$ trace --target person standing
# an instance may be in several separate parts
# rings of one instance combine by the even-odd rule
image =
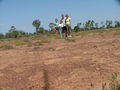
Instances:
[[[58,36],[59,32],[59,26],[58,19],[55,19],[55,24],[54,22],[55,26],[55,35]]]
[[[62,36],[63,28],[62,30],[63,26],[63,21],[60,21],[59,26],[59,30],[60,36],[62,39],[63,34]]]
[[[68,14],[66,14],[65,25],[66,25],[68,37],[72,37],[71,34],[71,19]]]
[[[67,37],[67,30],[65,22],[65,18],[63,14],[61,16],[61,20],[60,20],[63,24],[62,30],[62,34],[66,37]]]

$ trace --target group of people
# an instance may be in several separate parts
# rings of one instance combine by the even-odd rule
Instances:
[[[61,19],[59,22],[58,19],[55,19],[55,24],[54,22],[55,26],[55,32],[56,36],[60,35],[61,39],[63,37],[72,37],[71,34],[71,19],[68,14],[64,15],[62,13],[61,18]]]

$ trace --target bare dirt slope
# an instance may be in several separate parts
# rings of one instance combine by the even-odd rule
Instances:
[[[64,39],[58,40],[53,40],[49,43],[43,45],[38,48],[39,47],[32,47],[22,46],[9,50],[0,51],[0,86],[1,88],[5,88],[8,90],[87,90],[87,88],[89,88],[91,83],[95,83],[97,89],[95,90],[100,90],[101,84],[103,82],[108,82],[108,77],[114,72],[120,72],[120,36],[113,35],[113,33],[103,33],[105,34],[100,34],[90,35],[83,37],[76,37],[72,38],[76,41],[62,40]]]

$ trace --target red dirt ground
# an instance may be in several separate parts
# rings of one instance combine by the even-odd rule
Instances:
[[[87,88],[89,88],[91,83],[95,83],[95,85],[97,89],[95,90],[100,90],[101,84],[104,82],[108,82],[109,76],[110,78],[111,73],[116,72],[120,72],[120,36],[116,36],[111,33],[104,33],[106,34],[87,35],[89,36],[81,37],[74,37],[75,42],[71,42],[66,40],[53,40],[47,44],[45,44],[39,47],[34,47],[20,46],[10,50],[6,50],[0,51],[0,87],[9,90],[87,90]]]

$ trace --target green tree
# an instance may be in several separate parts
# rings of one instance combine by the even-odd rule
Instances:
[[[3,39],[4,38],[4,34],[0,33],[0,39]]]
[[[74,31],[77,32],[80,30],[79,26],[78,25],[74,27]]]
[[[45,34],[44,33],[46,32],[44,28],[42,27],[39,28],[39,33]]]
[[[75,33],[76,32],[80,31],[82,23],[78,23],[74,28]]]
[[[11,30],[10,28],[9,32],[12,32],[16,30],[15,26],[11,26]]]
[[[88,22],[85,22],[84,27],[86,30],[89,30],[89,25],[90,21],[86,21]]]
[[[95,29],[98,29],[99,27],[99,23],[95,23]]]
[[[7,34],[6,32],[6,37],[9,38],[17,38],[18,34],[17,30],[16,30],[15,26],[11,26],[11,28],[8,32]]]
[[[94,20],[90,20],[90,24],[89,27],[91,30],[94,29],[95,20],[94,22]]]
[[[41,23],[40,20],[36,19],[38,20],[34,20],[32,24],[36,29],[36,33],[38,33],[40,26]]]
[[[49,26],[51,30],[54,30],[55,28],[55,24],[54,23],[50,23]]]
[[[11,26],[11,28],[5,35],[6,38],[16,38],[21,37],[28,36],[28,33],[24,32],[25,31],[18,30],[14,27],[16,26]]]
[[[115,27],[117,27],[115,28],[120,27],[120,22],[119,21],[115,21]]]
[[[94,20],[88,20],[85,24],[85,29],[89,30],[94,29],[94,22],[95,24]]]
[[[103,21],[99,24],[101,24],[100,29],[104,29],[105,27],[105,25]]]
[[[112,28],[112,26],[113,22],[110,20],[106,20],[106,28]]]

